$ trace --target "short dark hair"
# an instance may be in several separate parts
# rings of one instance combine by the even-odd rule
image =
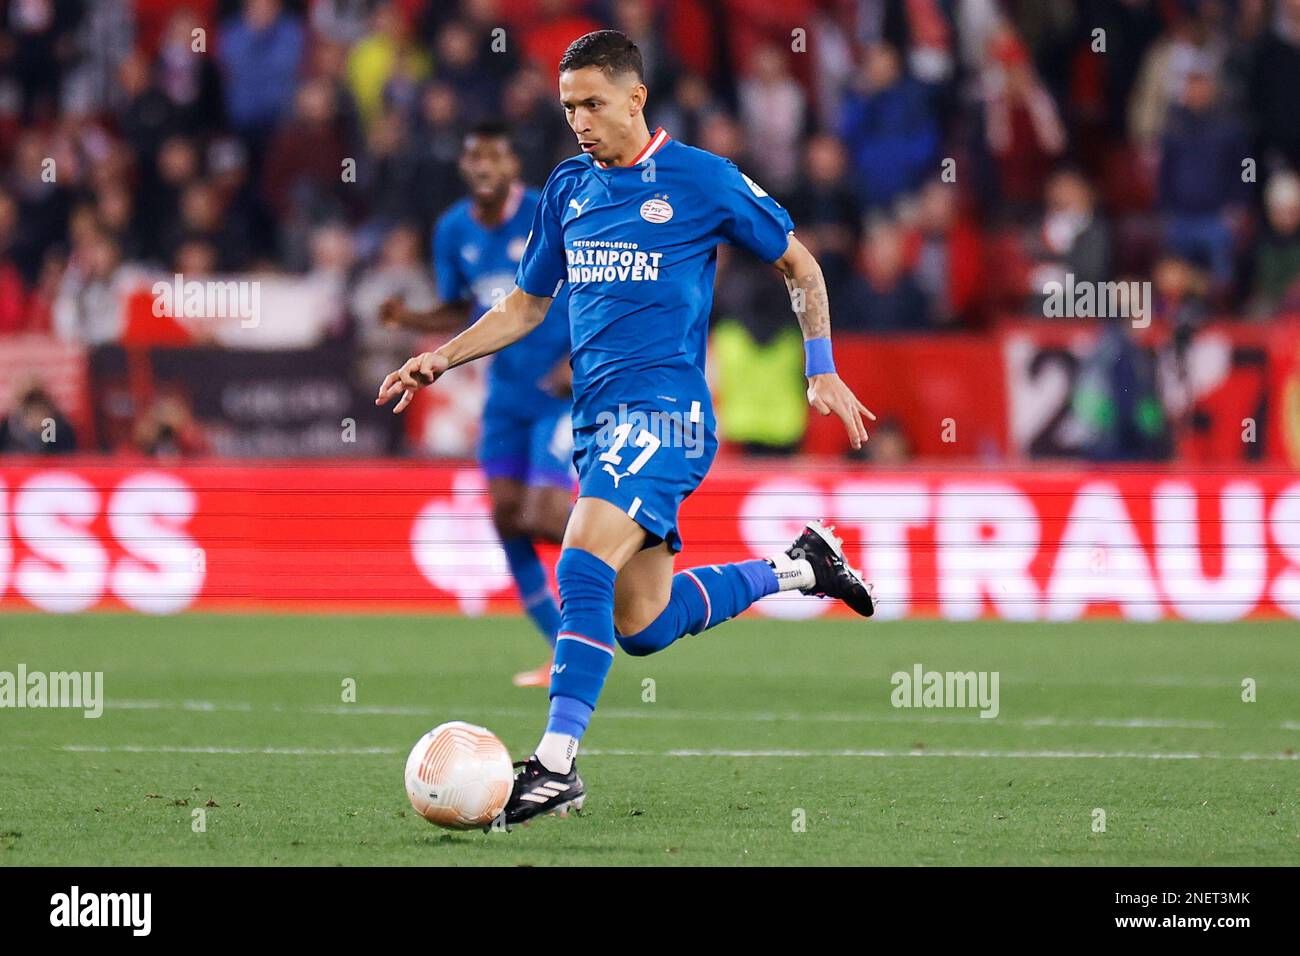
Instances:
[[[512,137],[512,130],[508,123],[503,120],[492,118],[478,120],[465,132],[465,139],[476,137],[491,139],[505,139],[513,148]]]
[[[607,29],[590,32],[573,41],[566,50],[559,63],[559,72],[597,66],[611,80],[618,75],[633,71],[638,81],[644,80],[644,67],[642,55],[638,47],[622,32]]]

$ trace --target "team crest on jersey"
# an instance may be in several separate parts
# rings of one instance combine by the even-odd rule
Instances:
[[[673,208],[665,199],[653,198],[643,203],[640,209],[640,215],[645,221],[653,223],[665,223],[673,217],[674,212]]]
[[[517,262],[521,259],[529,239],[522,237],[516,237],[509,242],[507,253],[511,261]],[[531,231],[528,236],[531,237]]]

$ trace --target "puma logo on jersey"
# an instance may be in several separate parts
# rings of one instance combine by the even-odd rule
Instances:
[[[586,204],[590,203],[590,196],[580,204],[574,199],[569,199],[569,206],[577,211],[579,217],[582,213]]]
[[[612,465],[606,462],[602,468],[609,473],[613,477],[615,489],[617,489],[621,479],[631,474],[631,471],[625,472],[620,475]]]

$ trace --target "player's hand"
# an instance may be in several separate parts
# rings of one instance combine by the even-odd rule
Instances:
[[[410,359],[399,369],[388,374],[382,383],[375,403],[381,406],[397,396],[401,397],[393,410],[394,414],[400,413],[410,404],[418,390],[431,384],[439,378],[449,367],[449,360],[442,353],[434,351],[423,353]]]
[[[572,396],[572,370],[567,357],[558,362],[538,383],[544,392],[558,398],[566,398]]]
[[[824,416],[834,413],[840,417],[844,424],[852,447],[857,450],[868,438],[866,427],[861,416],[865,416],[874,422],[876,417],[853,393],[836,373],[812,376],[808,381],[807,397],[810,404]]]
[[[382,325],[386,327],[400,327],[404,325],[407,309],[403,298],[399,296],[393,296],[383,302],[380,307],[379,316]]]

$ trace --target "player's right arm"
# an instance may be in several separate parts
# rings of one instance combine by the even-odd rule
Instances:
[[[567,195],[564,179],[559,173],[562,164],[547,182],[534,213],[532,227],[521,258],[514,289],[468,329],[435,350],[410,359],[399,369],[389,374],[381,385],[375,404],[382,405],[400,395],[394,414],[403,411],[419,389],[430,384],[449,369],[500,350],[524,337],[542,322],[567,273],[567,258],[563,242],[561,214]]]
[[[395,397],[401,396],[393,411],[399,414],[409,405],[418,390],[433,383],[447,370],[493,353],[523,338],[543,321],[551,302],[551,296],[535,296],[515,288],[467,329],[440,347],[407,360],[402,367],[386,376],[379,389],[376,404],[383,405]]]

